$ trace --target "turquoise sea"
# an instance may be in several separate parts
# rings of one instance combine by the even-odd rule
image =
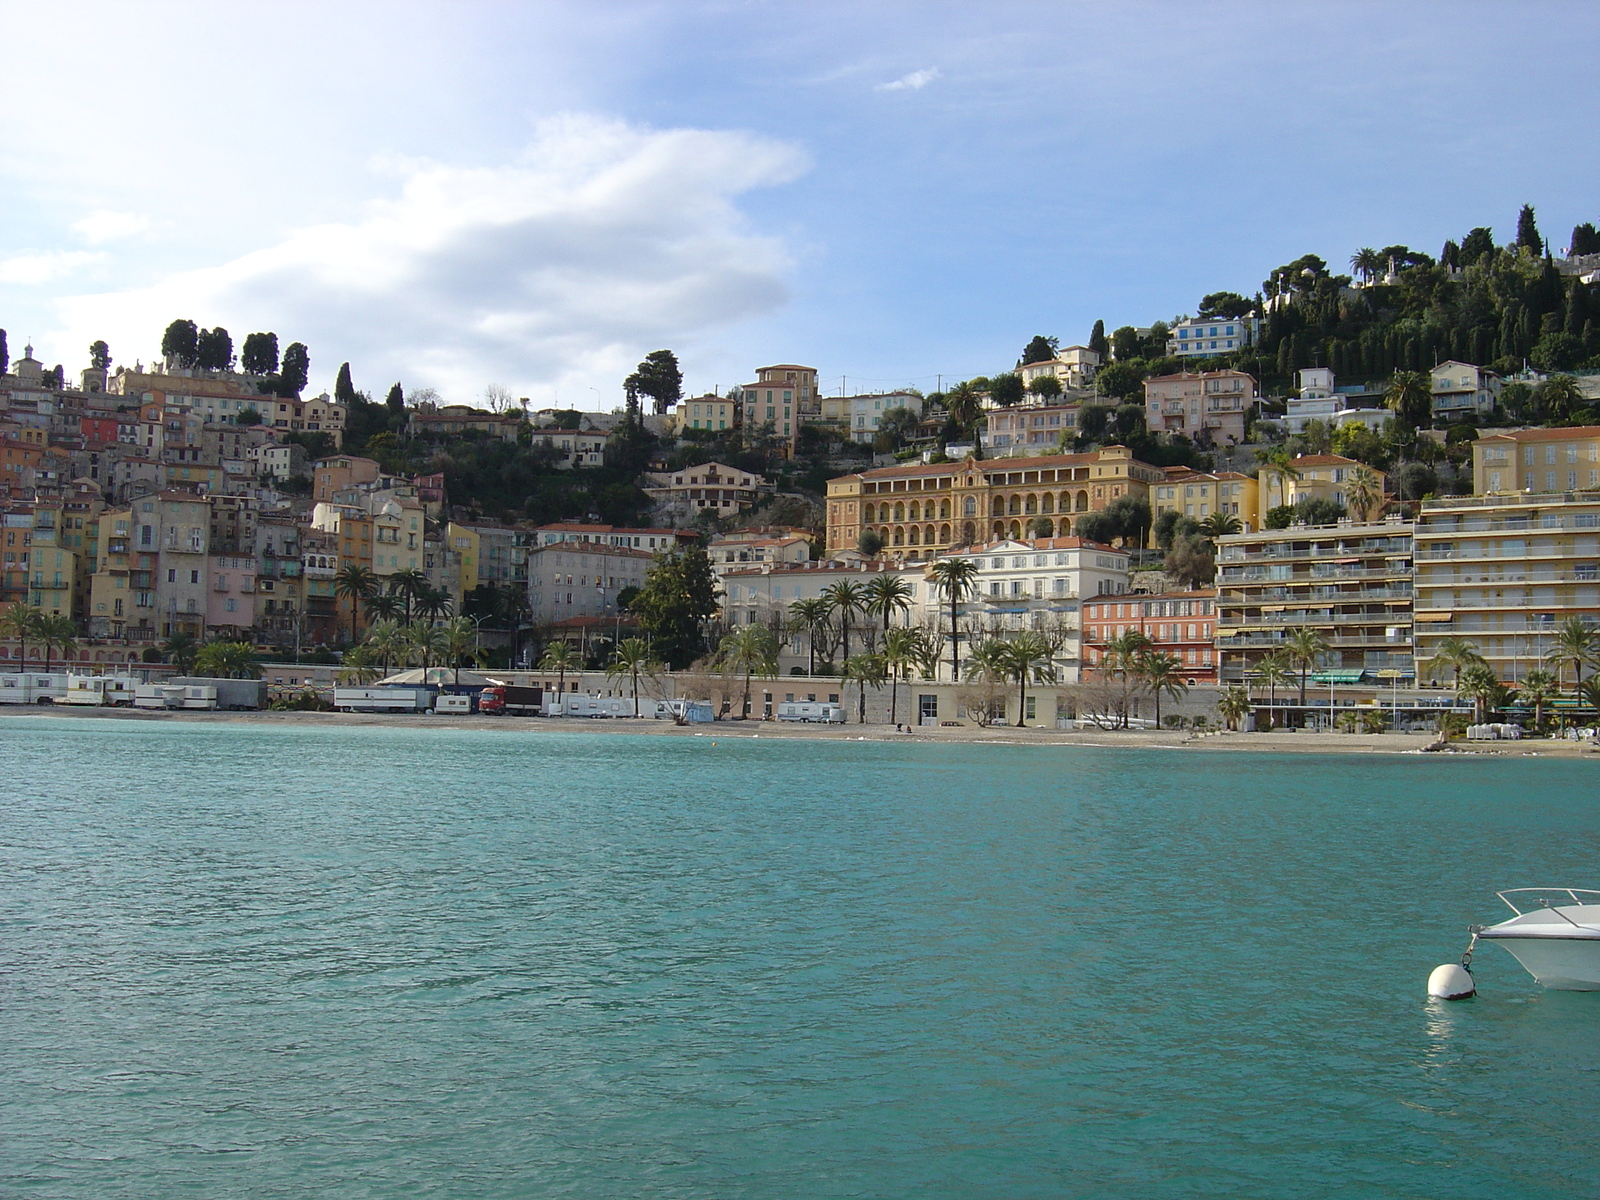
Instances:
[[[1466,923],[1498,918],[1494,889],[1524,885],[1600,886],[1600,787],[1590,762],[1282,756],[1061,748],[258,726],[7,717],[0,740],[0,1195],[11,1197],[1591,1197],[1600,1193],[1600,996],[1543,992],[1497,947],[1478,954],[1479,998],[1450,1006],[1425,999],[1426,974],[1464,949]]]

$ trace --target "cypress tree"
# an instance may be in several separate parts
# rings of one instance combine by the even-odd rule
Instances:
[[[1100,357],[1103,362],[1109,356],[1109,343],[1105,331],[1105,324],[1103,320],[1096,320],[1089,339],[1088,348]]]
[[[1579,335],[1588,316],[1587,290],[1580,280],[1573,280],[1568,290],[1565,305],[1565,318],[1564,329],[1568,334]]]
[[[335,399],[340,402],[348,404],[354,400],[356,394],[351,377],[350,364],[346,362],[341,365],[337,374],[334,393]]]
[[[1544,251],[1544,242],[1537,228],[1534,206],[1525,204],[1522,208],[1518,219],[1516,241],[1517,246],[1526,248],[1536,255]]]

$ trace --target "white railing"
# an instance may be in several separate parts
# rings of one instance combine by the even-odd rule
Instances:
[[[1521,908],[1508,897],[1515,895],[1530,894],[1535,896],[1539,907],[1550,907],[1549,901],[1538,897],[1542,895],[1556,894],[1568,897],[1574,905],[1595,904],[1600,902],[1600,890],[1575,888],[1546,887],[1548,888],[1527,888],[1509,889],[1496,893],[1499,898],[1519,916],[1532,909],[1531,904],[1527,909]],[[1594,898],[1587,901],[1579,899],[1580,895]]]

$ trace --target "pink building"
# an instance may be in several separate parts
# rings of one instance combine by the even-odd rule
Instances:
[[[220,633],[242,635],[255,625],[255,579],[257,563],[253,556],[210,555],[207,562],[208,573],[206,622],[208,629]]]
[[[1246,373],[1232,370],[1193,373],[1185,372],[1148,379],[1144,382],[1147,426],[1152,432],[1180,434],[1202,445],[1240,444],[1245,440],[1246,416],[1257,397],[1255,380]]]

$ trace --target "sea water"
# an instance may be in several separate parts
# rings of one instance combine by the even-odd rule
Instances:
[[[1576,1197],[1600,1194],[1600,995],[1545,992],[1494,946],[1478,954],[1479,998],[1451,1005],[1425,999],[1427,972],[1463,950],[1468,922],[1500,919],[1494,889],[1525,885],[1600,886],[1600,796],[1593,763],[1512,758],[1348,757],[832,741],[270,726],[12,718],[0,721],[0,1194],[22,1197],[1316,1197],[1329,1196]]]

